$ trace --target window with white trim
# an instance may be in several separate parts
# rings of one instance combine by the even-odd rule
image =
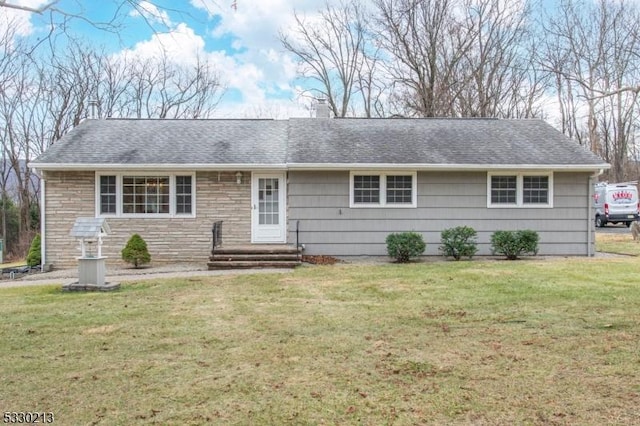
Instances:
[[[387,204],[413,204],[413,176],[409,175],[388,175],[386,178],[386,200]]]
[[[353,177],[353,200],[354,204],[380,204],[380,176],[376,175],[357,175]]]
[[[416,173],[388,172],[351,172],[350,179],[350,207],[416,207],[417,203],[416,184]]]
[[[488,191],[488,207],[539,207],[546,208],[553,207],[553,173],[489,173],[487,181]]]
[[[134,216],[155,217],[193,216],[195,209],[195,199],[194,188],[195,176],[191,174],[113,174],[97,174],[96,185],[96,211],[99,216],[119,216],[130,217]]]
[[[117,201],[116,186],[116,176],[100,176],[100,187],[99,191],[100,195],[99,199],[100,201],[100,205],[99,214],[116,214],[117,210],[117,206],[116,199]]]
[[[193,201],[193,180],[192,176],[176,176],[176,214],[191,214],[193,210],[192,199]]]
[[[549,204],[549,176],[523,176],[523,204]]]
[[[122,176],[122,188],[123,192],[122,199],[122,210],[123,214],[170,214],[169,176]]]

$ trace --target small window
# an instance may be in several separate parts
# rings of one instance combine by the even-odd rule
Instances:
[[[100,214],[117,214],[117,207],[116,176],[100,176]]]
[[[351,172],[350,207],[416,207],[416,172],[404,173]]]
[[[491,200],[492,204],[516,204],[517,200],[516,198],[517,192],[517,176],[491,176]]]
[[[413,200],[412,192],[413,184],[413,177],[409,175],[403,175],[397,176],[391,175],[386,177],[386,200],[387,204],[412,204]]]
[[[548,204],[549,182],[549,176],[523,176],[523,204]]]
[[[530,174],[521,173],[507,174],[494,174],[490,173],[488,177],[488,207],[511,207],[548,208],[553,207],[553,177],[552,173]]]
[[[358,175],[354,177],[354,204],[378,204],[380,201],[380,176]]]
[[[176,176],[176,214],[192,214],[192,176]]]

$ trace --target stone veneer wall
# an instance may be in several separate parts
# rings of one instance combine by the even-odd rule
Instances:
[[[234,172],[196,172],[196,218],[125,218],[107,217],[112,233],[104,239],[103,250],[108,265],[125,265],[120,256],[120,252],[133,233],[139,233],[147,243],[153,263],[187,262],[206,263],[210,255],[212,235],[211,230],[214,221],[223,220],[223,245],[249,244],[251,237],[251,173],[243,170],[243,183],[237,184]],[[73,172],[47,171],[45,176],[46,207],[46,237],[44,243],[46,247],[46,261],[58,269],[75,268],[79,254],[79,243],[68,234],[77,216],[95,216],[95,172]]]

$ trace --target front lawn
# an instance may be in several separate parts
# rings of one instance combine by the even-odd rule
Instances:
[[[61,293],[58,287],[0,289],[0,378],[0,407],[5,411],[53,412],[58,425],[97,424],[112,425],[289,424],[366,425],[447,424],[502,425],[640,424],[640,264],[636,258],[445,262],[402,265],[360,265],[304,266],[292,274],[211,277],[124,283],[120,291],[109,293]]]
[[[623,233],[610,234],[606,233],[596,233],[596,249],[598,252],[602,252],[636,256],[640,256],[640,241],[634,241],[630,232]]]

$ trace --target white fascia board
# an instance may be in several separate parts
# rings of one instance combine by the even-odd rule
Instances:
[[[286,170],[286,164],[101,164],[52,163],[31,163],[28,167],[38,170],[51,170],[96,171],[107,170],[111,171],[118,170],[184,170],[193,171],[197,170],[208,171],[239,170]]]
[[[393,163],[335,163],[331,164],[325,163],[299,163],[277,164],[247,164],[243,163],[235,164],[106,164],[102,163],[94,164],[60,163],[30,163],[29,167],[36,170],[73,170],[77,171],[124,170],[187,170],[191,171],[200,170],[213,171],[236,170],[379,170],[466,171],[519,170],[542,170],[565,171],[569,172],[576,171],[596,172],[610,168],[610,164],[604,163],[595,165],[579,164],[572,165],[562,164],[507,164],[503,165],[489,164],[439,164],[407,163],[403,164]]]
[[[503,165],[489,164],[439,164],[409,163],[401,164],[393,163],[389,164],[385,163],[375,164],[351,163],[337,164],[315,163],[287,163],[287,170],[396,170],[401,169],[405,170],[438,171],[480,171],[503,170],[542,170],[565,171],[569,172],[574,171],[579,171],[592,172],[610,168],[610,164],[604,163],[595,165],[579,164],[572,165],[562,164],[507,164]]]

